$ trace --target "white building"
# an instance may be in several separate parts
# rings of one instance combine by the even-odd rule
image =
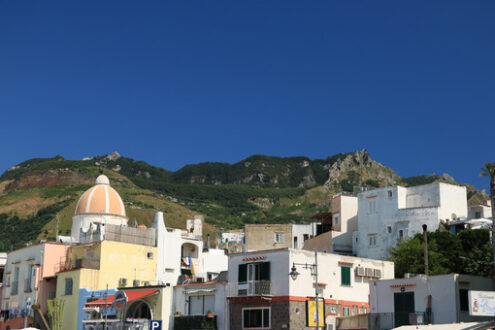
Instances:
[[[377,279],[390,279],[394,277],[394,264],[391,262],[374,260],[336,254],[318,253],[318,283],[316,283],[311,271],[298,264],[315,264],[315,253],[310,251],[285,248],[271,250],[257,251],[234,254],[229,256],[228,288],[227,295],[229,300],[230,322],[230,329],[239,329],[247,327],[253,327],[278,329],[282,328],[299,329],[304,328],[307,324],[307,319],[314,315],[307,313],[307,303],[315,298],[315,286],[319,287],[320,298],[324,299],[326,323],[335,325],[336,316],[363,314],[369,310],[369,283]],[[300,275],[294,280],[289,275],[294,263]]]
[[[494,279],[476,276],[453,274],[442,275],[430,276],[421,275],[411,278],[371,281],[370,286],[370,312],[375,319],[374,323],[377,329],[391,328],[409,324],[414,324],[418,321],[426,321],[428,302],[431,299],[431,315],[430,319],[433,324],[441,324],[491,320],[487,317],[474,317],[469,315],[468,296],[468,290],[493,291],[495,288]]]
[[[210,312],[214,314],[216,318],[216,325],[219,330],[224,330],[229,329],[228,302],[226,298],[227,276],[227,272],[223,272],[212,281],[204,283],[193,283],[174,286],[174,311],[183,317],[194,316],[205,316]]]
[[[422,225],[426,224],[429,231],[437,230],[441,221],[464,219],[467,217],[467,196],[465,187],[443,183],[433,183],[425,185],[407,188],[400,186],[386,187],[358,193],[358,233],[354,236],[355,251],[358,256],[376,259],[387,259],[390,255],[389,248],[397,246],[397,241],[407,239],[423,231]]]
[[[152,227],[156,229],[156,239],[158,251],[157,272],[157,282],[165,284],[176,285],[181,275],[186,275],[193,281],[200,278],[207,281],[213,278],[222,271],[226,271],[228,266],[228,258],[224,251],[219,249],[208,249],[208,251],[203,251],[202,222],[202,218],[198,217],[192,220],[188,220],[189,231],[178,229],[167,229],[165,225],[162,212],[157,212]]]
[[[491,202],[489,199],[485,204],[481,204],[473,205],[469,206],[468,213],[468,219],[490,219],[492,218],[491,207]]]

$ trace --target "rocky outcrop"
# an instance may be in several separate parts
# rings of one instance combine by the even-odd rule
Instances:
[[[329,189],[339,187],[344,179],[350,184],[358,186],[361,185],[366,185],[367,181],[372,180],[375,185],[383,186],[392,185],[401,178],[391,169],[371,159],[369,154],[366,149],[364,149],[348,155],[344,158],[337,161],[330,166],[328,178],[324,185]]]

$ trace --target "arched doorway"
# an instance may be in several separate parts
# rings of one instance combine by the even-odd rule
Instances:
[[[134,302],[127,308],[126,313],[126,319],[147,319],[151,320],[153,315],[150,306],[146,301],[142,300],[138,300]]]

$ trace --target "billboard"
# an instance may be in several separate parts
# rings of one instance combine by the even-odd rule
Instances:
[[[314,300],[310,300],[306,302],[306,306],[307,326],[309,327],[315,327],[317,324],[316,302],[315,300]],[[323,327],[325,324],[324,302],[324,300],[323,299],[322,299],[318,301],[319,326]]]
[[[495,291],[475,291],[471,290],[468,292],[469,302],[469,314],[473,316],[495,316]]]

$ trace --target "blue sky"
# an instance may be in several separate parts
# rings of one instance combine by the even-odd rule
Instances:
[[[394,169],[402,176],[448,172],[457,180],[485,189],[488,181],[477,176],[482,162],[495,162],[493,131],[495,116],[495,1],[250,1],[24,1],[0,0],[0,172],[31,157],[49,157],[59,154],[71,160],[118,151],[123,155],[172,170],[187,164],[208,161],[236,162],[252,154],[322,158],[338,153],[366,148],[374,159]]]

